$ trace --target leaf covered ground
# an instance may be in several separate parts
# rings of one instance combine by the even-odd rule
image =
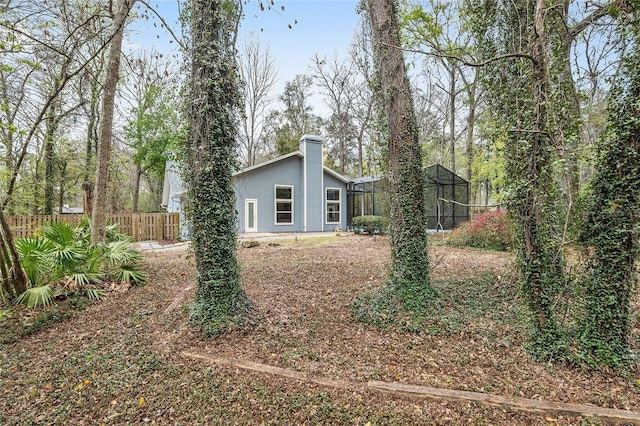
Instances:
[[[396,328],[380,329],[352,320],[350,302],[364,292],[382,285],[389,261],[389,246],[385,237],[351,236],[281,241],[238,250],[243,283],[255,307],[248,324],[214,340],[204,338],[188,322],[187,306],[195,288],[193,257],[186,248],[144,253],[150,283],[121,293],[113,292],[105,299],[83,307],[62,305],[35,325],[32,319],[18,335],[9,325],[17,322],[0,317],[3,334],[16,334],[0,346],[0,425],[40,424],[107,425],[132,424],[211,425],[306,424],[347,425],[492,424],[517,425],[580,424],[585,419],[516,412],[464,402],[448,402],[395,397],[366,390],[369,380],[387,381],[640,411],[639,375],[634,370],[623,376],[560,365],[534,363],[524,348],[527,334],[525,313],[512,275],[510,254],[432,246],[433,279],[442,301],[420,334]],[[184,357],[184,351],[220,359],[249,361],[300,371],[312,377],[324,377],[349,382],[348,388],[338,389]]]

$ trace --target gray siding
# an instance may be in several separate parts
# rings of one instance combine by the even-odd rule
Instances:
[[[257,232],[304,232],[304,197],[303,158],[295,156],[234,176],[234,187],[236,195],[236,207],[238,214],[238,220],[237,225],[239,233],[246,233],[245,222],[246,216],[245,199],[253,199],[257,201]],[[307,227],[307,231],[333,231],[340,227],[346,230],[347,222],[347,200],[346,184],[323,170],[321,182],[317,182],[317,177],[310,187],[315,189],[314,200],[307,205],[309,215],[317,222],[313,228]],[[294,195],[294,223],[290,225],[275,225],[275,185],[293,186]],[[327,223],[326,200],[326,188],[340,188],[340,223]],[[312,220],[308,220],[308,226]]]
[[[322,193],[323,201],[323,231],[334,231],[339,227],[346,231],[347,225],[347,188],[346,183],[338,179],[325,171],[323,181],[323,195]],[[327,221],[326,190],[329,188],[336,188],[340,189],[340,223],[328,223]]]
[[[254,216],[254,228],[251,232],[286,232],[333,231],[338,228],[347,229],[347,179],[335,173],[326,171],[322,164],[322,137],[305,134],[300,140],[300,150],[248,168],[234,175],[235,204],[237,213],[237,232],[246,234],[247,214],[247,200],[251,200]],[[169,211],[177,211],[181,213],[182,228],[185,232],[182,238],[188,238],[189,227],[184,215],[185,190],[176,163],[168,162],[163,191],[163,203]],[[290,187],[293,191],[293,224],[276,224],[276,186]],[[333,210],[332,221],[328,220],[327,188],[338,189],[340,193],[339,206],[339,221],[335,217],[335,202],[330,205]]]
[[[238,232],[245,233],[245,199],[257,199],[257,232],[303,232],[303,193],[302,186],[303,162],[301,157],[294,156],[275,163],[246,172],[235,176],[234,183],[236,198],[236,208],[238,212]],[[294,187],[293,220],[293,225],[276,225],[275,214],[275,185],[288,185]]]

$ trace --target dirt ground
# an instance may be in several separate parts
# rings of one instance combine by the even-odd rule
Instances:
[[[433,281],[442,298],[442,306],[424,332],[416,334],[396,329],[381,330],[352,320],[350,304],[359,294],[382,285],[389,262],[389,246],[385,237],[351,236],[266,243],[238,250],[243,284],[254,305],[253,325],[228,333],[214,340],[205,338],[188,323],[187,307],[195,288],[193,258],[187,248],[146,252],[144,262],[149,272],[149,284],[120,293],[110,293],[106,299],[59,313],[64,319],[37,332],[0,346],[0,424],[12,425],[35,424],[111,425],[118,424],[202,424],[221,425],[298,424],[357,425],[472,424],[517,425],[592,424],[582,418],[518,412],[466,402],[448,402],[384,395],[365,389],[368,381],[377,380],[640,411],[640,380],[637,371],[623,376],[560,365],[534,363],[524,348],[527,334],[525,314],[510,272],[511,254],[432,246]],[[341,389],[207,362],[183,356],[185,351],[214,358],[255,362],[294,370],[316,377],[345,381],[350,385]]]

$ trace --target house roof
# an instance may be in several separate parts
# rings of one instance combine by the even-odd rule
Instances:
[[[233,172],[233,176],[237,176],[257,169],[267,166],[292,157],[297,156],[301,158],[304,156],[302,152],[297,150],[288,154],[269,160],[263,162],[240,170],[234,173]]]
[[[350,183],[351,179],[344,176],[325,166],[323,166],[323,171],[334,177],[339,180],[345,183]]]
[[[297,150],[290,153],[284,155],[243,169],[233,173],[233,177],[238,176],[251,171],[262,168],[289,158],[295,157],[304,158],[304,154],[301,150]],[[347,183],[351,181],[348,177],[343,176],[329,168],[323,165],[323,171],[329,174],[342,182]]]
[[[84,211],[83,207],[71,207],[68,205],[64,205],[61,210],[60,214],[80,214],[84,213]]]

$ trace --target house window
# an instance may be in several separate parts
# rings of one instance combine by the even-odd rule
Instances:
[[[275,186],[275,196],[276,224],[281,225],[293,225],[293,186]]]
[[[341,195],[341,190],[338,188],[326,188],[326,224],[337,224],[341,223],[340,207]]]

